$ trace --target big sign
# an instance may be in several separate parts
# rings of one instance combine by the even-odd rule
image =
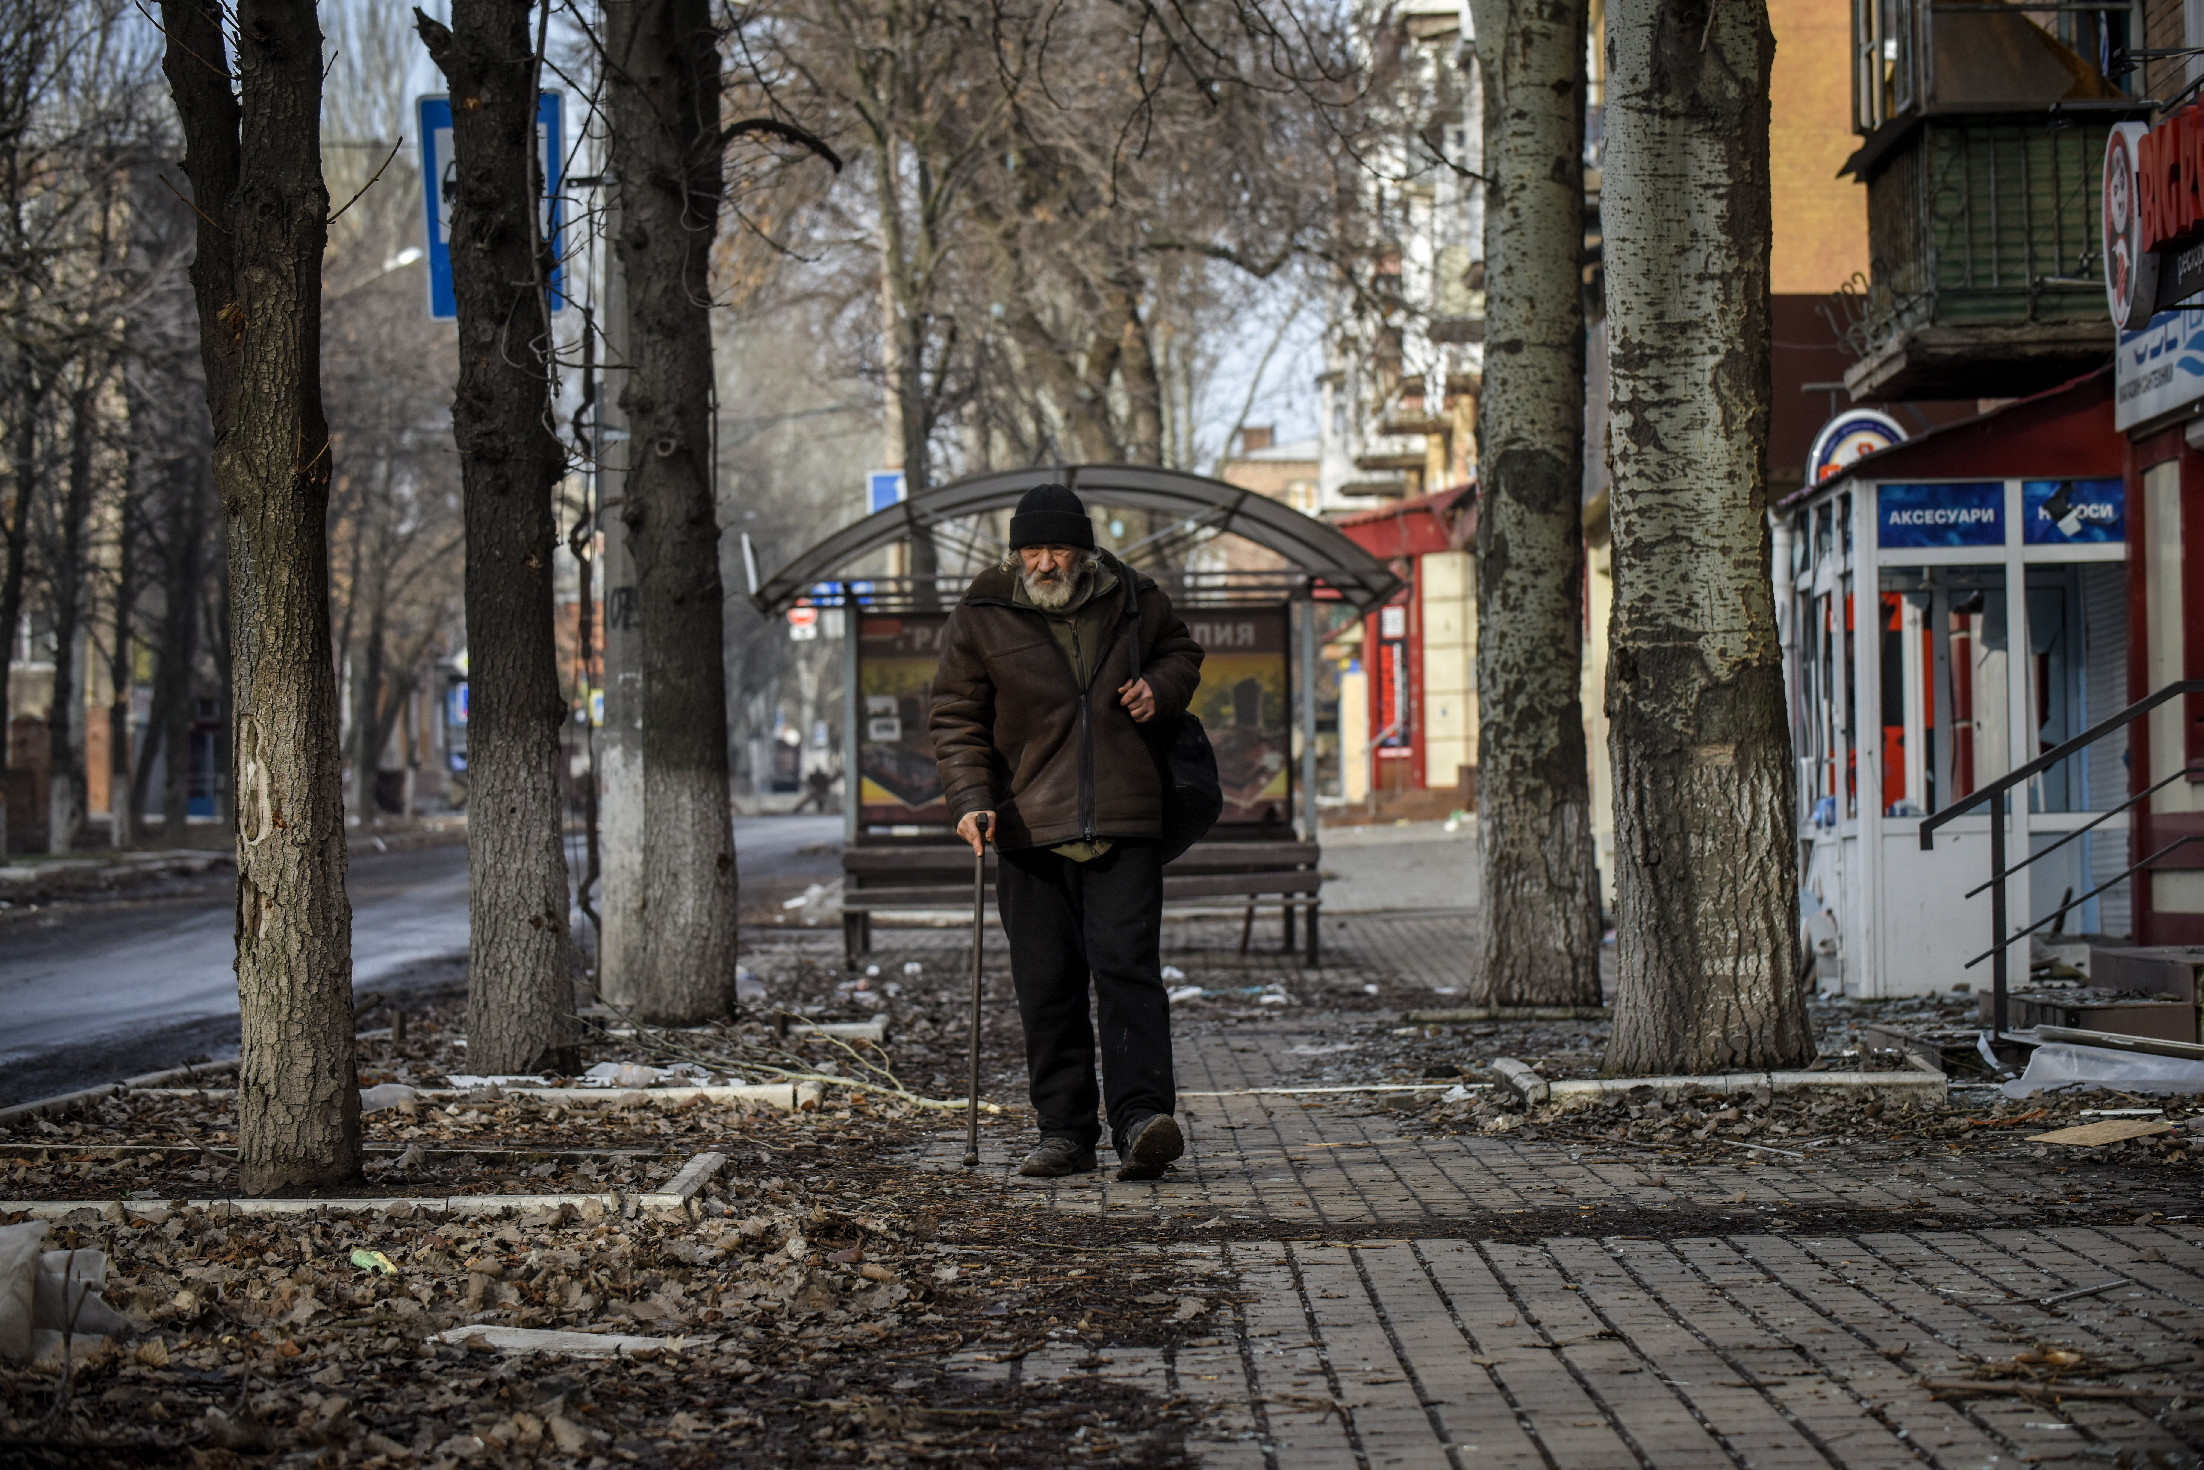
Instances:
[[[2134,121],[2113,124],[2107,140],[2102,186],[2102,250],[2109,310],[2117,329],[2141,328],[2154,314],[2204,291],[2204,121],[2194,109],[2173,116],[2152,129]]]

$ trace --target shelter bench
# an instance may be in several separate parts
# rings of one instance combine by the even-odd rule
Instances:
[[[1296,915],[1302,916],[1307,964],[1320,965],[1321,872],[1319,844],[1287,840],[1221,840],[1198,843],[1164,868],[1163,895],[1166,905],[1240,899],[1245,908],[1239,947],[1244,955],[1250,944],[1256,907],[1276,905],[1281,912],[1285,953],[1296,949]],[[853,962],[872,949],[873,914],[893,910],[969,911],[972,900],[972,857],[968,847],[957,841],[890,839],[844,847],[842,913],[846,957]],[[993,906],[996,856],[991,848],[987,856],[987,902]]]

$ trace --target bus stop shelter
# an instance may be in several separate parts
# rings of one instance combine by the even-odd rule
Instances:
[[[1366,612],[1403,586],[1393,569],[1328,524],[1239,486],[1149,465],[1079,465],[977,475],[924,491],[827,536],[754,585],[751,601],[770,618],[807,605],[831,616],[842,629],[845,927],[853,954],[870,947],[870,915],[889,909],[932,909],[970,902],[969,856],[955,843],[927,730],[940,630],[971,577],[1004,553],[994,521],[1037,483],[1068,484],[1093,510],[1147,512],[1154,530],[1116,553],[1163,586],[1205,652],[1203,679],[1192,704],[1216,747],[1226,803],[1218,828],[1166,872],[1166,900],[1241,900],[1251,921],[1257,899],[1275,900],[1284,912],[1289,948],[1296,910],[1305,915],[1309,954],[1317,953],[1317,669],[1326,605]],[[854,576],[851,567],[925,531],[944,570],[933,578]],[[1226,534],[1273,553],[1265,570],[1189,569],[1185,553]]]

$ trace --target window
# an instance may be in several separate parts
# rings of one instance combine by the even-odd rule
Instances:
[[[1855,131],[1867,134],[1915,105],[1916,0],[1853,0],[1854,34]]]

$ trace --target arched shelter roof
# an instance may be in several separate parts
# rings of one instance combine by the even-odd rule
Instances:
[[[1012,507],[1029,488],[1053,481],[1063,482],[1088,502],[1157,512],[1238,535],[1283,557],[1293,568],[1338,591],[1346,600],[1365,608],[1384,602],[1403,585],[1388,565],[1329,524],[1255,492],[1204,476],[1147,465],[1090,464],[1017,470],[974,476],[931,488],[829,535],[788,562],[752,594],[752,602],[768,617],[780,615],[819,582],[833,579],[850,561],[906,538],[912,529]]]

